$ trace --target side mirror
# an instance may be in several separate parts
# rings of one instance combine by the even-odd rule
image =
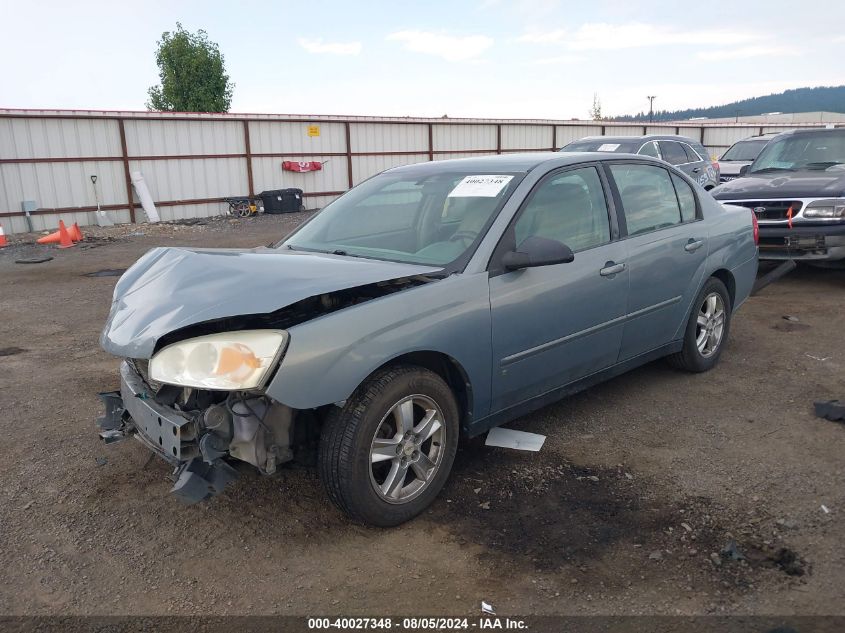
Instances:
[[[747,175],[747,173],[750,167],[750,165],[745,165],[740,168],[739,175],[741,177]]]
[[[516,251],[512,251],[505,254],[502,261],[505,268],[512,271],[526,268],[567,263],[574,261],[574,254],[568,246],[558,241],[537,236],[532,236],[525,239],[519,246]]]

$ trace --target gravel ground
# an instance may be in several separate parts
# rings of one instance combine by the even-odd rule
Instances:
[[[128,226],[88,230],[85,243],[67,250],[33,246],[24,235],[0,252],[0,431],[6,439],[0,447],[0,614],[471,614],[484,599],[505,614],[845,614],[845,485],[845,425],[813,417],[812,401],[845,397],[845,272],[800,269],[754,296],[738,313],[720,366],[706,375],[681,375],[659,361],[523,418],[510,426],[549,435],[541,453],[529,454],[486,447],[477,439],[461,446],[452,479],[428,514],[394,530],[369,529],[350,523],[328,503],[312,469],[285,469],[271,479],[247,472],[219,498],[187,508],[168,495],[170,468],[134,441],[107,448],[99,442],[93,422],[101,410],[95,393],[117,388],[119,361],[99,350],[97,340],[117,277],[88,274],[126,268],[149,248],[160,245],[252,247],[278,239],[309,214],[303,213],[241,220],[216,219],[190,225]],[[43,264],[16,264],[15,260],[45,254],[55,258]]]

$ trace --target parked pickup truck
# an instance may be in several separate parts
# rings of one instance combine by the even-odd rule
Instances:
[[[751,208],[758,219],[760,234],[760,259],[780,260],[792,259],[829,267],[845,267],[845,129],[815,129],[787,131],[773,138],[749,167],[743,168],[740,178],[723,184],[710,192],[720,202]]]

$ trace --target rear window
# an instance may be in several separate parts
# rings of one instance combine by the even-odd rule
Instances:
[[[641,142],[623,141],[616,139],[597,139],[599,140],[581,141],[576,141],[564,147],[561,151],[570,152],[599,152],[622,153],[636,153]]]
[[[769,141],[766,140],[759,140],[755,141],[739,141],[729,148],[722,156],[719,160],[726,161],[753,161],[759,154]]]

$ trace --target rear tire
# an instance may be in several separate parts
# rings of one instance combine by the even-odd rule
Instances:
[[[708,371],[718,363],[729,334],[731,318],[731,303],[730,296],[723,282],[712,276],[707,280],[695,301],[686,328],[681,351],[667,357],[669,364],[677,369],[697,373]]]
[[[459,414],[453,392],[439,375],[417,366],[401,365],[379,371],[365,381],[341,407],[333,407],[327,416],[321,434],[319,456],[319,473],[325,489],[332,502],[353,519],[366,524],[383,527],[396,526],[416,516],[432,503],[448,478],[458,446]]]

